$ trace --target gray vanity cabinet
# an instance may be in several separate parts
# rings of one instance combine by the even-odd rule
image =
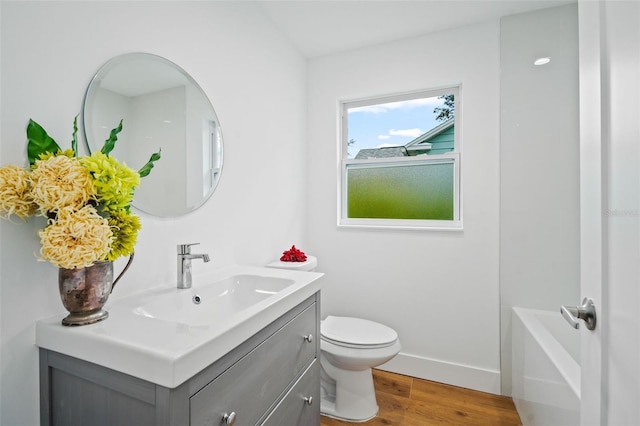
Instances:
[[[266,426],[301,425],[315,425],[319,424],[320,406],[320,389],[318,385],[320,378],[320,362],[317,358],[308,368],[304,375],[300,377],[290,392],[282,399],[278,405],[261,425]],[[315,409],[310,409],[311,406],[315,406]],[[305,402],[300,403],[301,400]]]
[[[235,349],[178,387],[170,389],[94,364],[44,349],[40,349],[41,425],[132,425],[201,426],[233,424],[240,426],[248,425],[283,426],[318,426],[320,422],[320,377],[319,346],[319,292],[268,325]]]

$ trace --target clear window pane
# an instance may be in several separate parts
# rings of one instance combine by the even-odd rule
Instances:
[[[455,147],[454,136],[455,94],[444,92],[440,94],[413,99],[367,105],[356,105],[347,107],[347,127],[346,131],[347,151],[347,158],[351,159],[394,158],[411,156],[440,154],[453,151]]]

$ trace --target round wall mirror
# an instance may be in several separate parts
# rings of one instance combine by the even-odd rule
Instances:
[[[141,185],[136,190],[133,206],[141,211],[160,217],[176,217],[190,212],[201,206],[213,193],[220,177],[223,160],[223,141],[219,122],[210,101],[197,83],[179,66],[161,57],[145,53],[131,53],[112,58],[100,68],[88,86],[83,107],[83,125],[88,151],[100,150],[111,131],[123,119],[123,129],[118,135],[116,146],[111,155],[136,170],[145,165],[152,153],[161,150],[161,158],[148,176],[142,178]]]

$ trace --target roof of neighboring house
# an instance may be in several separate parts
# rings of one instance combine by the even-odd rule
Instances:
[[[419,136],[415,139],[405,145],[408,150],[426,150],[431,148],[431,145],[428,141],[451,127],[454,125],[454,118],[452,117],[435,127]]]
[[[396,146],[392,147],[388,147],[368,149],[361,149],[354,158],[356,159],[384,158],[408,156],[407,149],[403,146]]]

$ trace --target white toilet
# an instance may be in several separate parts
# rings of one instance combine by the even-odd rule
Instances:
[[[376,416],[378,411],[371,369],[388,361],[397,355],[401,348],[397,333],[392,329],[384,325],[364,319],[347,317],[328,316],[321,324],[321,414],[352,422],[364,422]]]
[[[396,331],[384,325],[364,319],[348,317],[328,316],[321,322],[321,414],[350,422],[364,422],[375,417],[378,411],[371,369],[388,361],[399,353],[401,346]],[[307,262],[287,262],[277,261],[267,265],[269,267],[313,271],[317,265],[316,257],[308,256]]]

